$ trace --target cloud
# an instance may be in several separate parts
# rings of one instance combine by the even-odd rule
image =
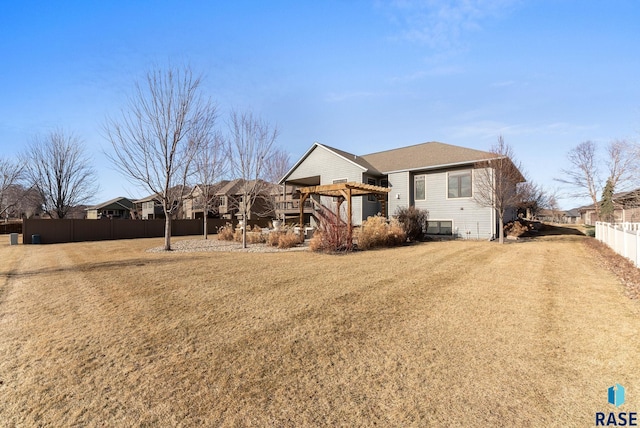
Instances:
[[[501,16],[506,13],[516,0],[395,0],[388,3],[378,3],[378,7],[387,13],[390,20],[399,27],[399,32],[396,38],[426,45],[434,49],[451,49],[459,47],[463,38],[467,33],[480,30],[485,20]]]

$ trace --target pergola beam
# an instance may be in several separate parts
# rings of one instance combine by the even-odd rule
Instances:
[[[310,195],[315,194],[322,196],[341,197],[347,201],[347,221],[350,232],[352,228],[352,197],[357,196],[374,195],[381,203],[383,214],[386,210],[386,196],[392,189],[363,183],[351,182],[347,183],[339,183],[304,187],[299,189],[301,194],[300,211],[300,224],[302,227],[304,221],[303,212],[303,206],[304,202]],[[339,203],[337,216],[339,216]]]

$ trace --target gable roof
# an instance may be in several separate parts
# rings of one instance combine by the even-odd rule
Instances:
[[[380,172],[361,156],[356,155],[336,148],[315,142],[278,182],[281,185],[298,167],[313,151],[319,148],[328,151],[341,158],[363,169],[363,172],[370,172],[379,176]]]
[[[177,185],[170,188],[169,191],[170,196],[176,200],[180,197],[184,197],[192,192],[193,189],[188,186],[183,186]],[[155,193],[146,197],[132,201],[136,204],[153,201],[162,202],[162,195],[159,193]]]
[[[451,166],[459,164],[469,164],[496,157],[493,153],[437,142],[429,142],[365,155],[361,156],[369,163],[375,166],[377,170],[385,173],[401,171],[433,168],[436,167]]]
[[[85,210],[99,210],[104,208],[110,205],[118,205],[125,209],[129,210],[133,209],[133,202],[129,199],[125,197],[118,197],[113,199],[97,205],[87,207]]]

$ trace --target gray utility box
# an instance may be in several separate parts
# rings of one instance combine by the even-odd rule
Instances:
[[[18,245],[18,233],[10,233],[10,245]]]

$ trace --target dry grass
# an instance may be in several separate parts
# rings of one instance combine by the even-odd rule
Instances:
[[[595,412],[614,410],[606,402],[606,388],[617,382],[627,387],[627,401],[619,411],[640,411],[639,303],[625,297],[624,288],[613,275],[598,265],[579,236],[557,236],[508,245],[483,242],[441,242],[336,256],[304,252],[265,254],[229,253],[145,253],[146,249],[161,245],[160,239],[12,247],[0,242],[0,411],[3,426],[274,426],[332,425],[357,426],[593,426]]]

